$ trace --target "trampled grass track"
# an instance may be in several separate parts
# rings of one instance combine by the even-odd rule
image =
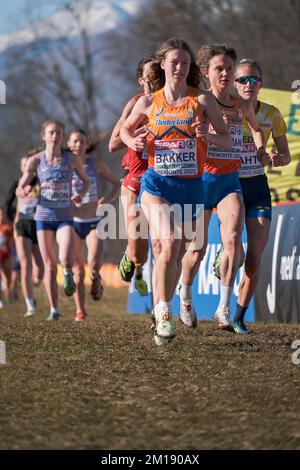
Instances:
[[[24,307],[21,301],[0,310],[0,339],[6,342],[7,365],[0,365],[0,449],[231,449],[300,449],[300,367],[291,363],[292,341],[300,338],[300,325],[253,325],[255,334],[244,337],[216,330],[211,322],[200,322],[196,330],[188,331],[175,320],[177,336],[165,349],[155,346],[150,331],[150,321],[141,315],[128,315],[125,310],[126,289],[107,289],[101,303],[89,303],[89,321],[78,324],[73,321],[74,308],[72,300],[61,295],[60,303],[63,317],[57,324],[45,322],[48,310],[42,288],[38,292],[38,311],[35,318],[23,320]]]

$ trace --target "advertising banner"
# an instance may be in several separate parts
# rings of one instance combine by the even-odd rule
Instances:
[[[300,204],[293,204],[273,207],[273,217],[270,235],[268,243],[264,251],[261,263],[261,273],[258,285],[255,294],[255,317],[256,321],[275,322],[300,323]]]
[[[263,88],[260,92],[259,99],[264,102],[276,106],[280,111],[283,116],[287,126],[287,136],[291,157],[291,162],[288,166],[273,168],[269,167],[266,170],[272,197],[272,202],[275,203],[290,201],[300,201],[300,92],[295,91],[293,92],[270,89]],[[270,138],[267,148],[269,152],[274,144],[272,138]]]

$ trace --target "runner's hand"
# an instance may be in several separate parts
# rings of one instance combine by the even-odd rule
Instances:
[[[147,142],[146,138],[145,138],[148,132],[146,131],[133,138],[133,142],[131,146],[132,149],[137,152],[142,152],[147,149]]]
[[[283,154],[271,151],[271,155],[270,155],[272,166],[273,167],[277,167],[282,166],[284,158],[284,156]]]
[[[71,196],[71,199],[74,203],[76,207],[81,207],[82,198],[81,197],[78,193],[76,193]]]
[[[257,158],[260,163],[265,167],[266,166],[270,163],[270,156],[266,151],[264,147],[260,147],[257,151]]]
[[[206,120],[204,121],[203,119],[201,122],[198,115],[196,118],[196,121],[190,126],[195,129],[196,135],[197,138],[201,138],[204,142],[207,142],[208,128],[209,130],[208,121]]]

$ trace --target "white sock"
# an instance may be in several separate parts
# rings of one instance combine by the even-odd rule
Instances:
[[[57,313],[58,311],[58,309],[53,307],[50,308],[50,313],[52,314],[53,313]]]
[[[156,305],[156,309],[160,312],[165,309],[169,310],[170,311],[171,311],[172,301],[166,302],[168,301],[158,301],[160,302]]]
[[[187,300],[191,300],[192,298],[192,285],[186,285],[182,283],[180,289],[180,299],[185,301]]]
[[[221,284],[220,287],[220,300],[218,308],[222,306],[222,305],[226,307],[230,307],[231,295],[232,297],[233,290],[233,286],[226,286]]]
[[[26,305],[28,310],[30,311],[34,311],[35,309],[35,304],[34,299],[30,298],[29,299],[25,299]]]
[[[64,275],[66,275],[73,272],[72,271],[71,269],[64,268],[63,271]]]

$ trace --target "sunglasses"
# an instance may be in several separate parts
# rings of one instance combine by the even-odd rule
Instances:
[[[262,81],[261,77],[257,76],[252,76],[248,75],[250,76],[241,76],[235,79],[235,81],[241,84],[247,84],[249,81],[251,85],[255,85],[260,82]]]

